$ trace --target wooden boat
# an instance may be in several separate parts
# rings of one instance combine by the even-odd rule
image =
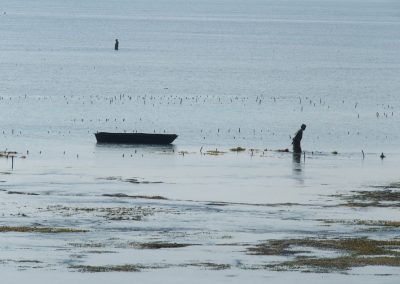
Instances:
[[[172,143],[179,135],[173,134],[162,134],[140,133],[115,133],[103,132],[94,133],[98,143],[126,144],[140,144],[163,145],[167,145]]]

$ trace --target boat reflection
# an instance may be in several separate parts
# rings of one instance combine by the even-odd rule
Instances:
[[[104,152],[102,151],[110,152],[114,151],[118,152],[125,151],[129,152],[154,153],[172,153],[176,152],[176,146],[172,144],[164,145],[142,144],[123,144],[103,143],[96,143],[95,150],[97,151]]]

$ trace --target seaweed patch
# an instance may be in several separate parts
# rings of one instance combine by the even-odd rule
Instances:
[[[181,248],[191,246],[192,244],[177,243],[159,242],[149,242],[145,243],[131,243],[130,245],[137,248],[144,249],[156,249],[175,248]]]
[[[88,230],[80,229],[69,228],[51,227],[39,227],[19,226],[0,226],[0,232],[11,232],[32,233],[79,233],[88,232]]]
[[[101,196],[108,197],[126,198],[139,199],[144,199],[161,200],[168,200],[167,198],[160,196],[153,196],[135,195],[129,195],[121,193],[117,193],[115,194],[104,194]]]
[[[400,248],[400,240],[374,240],[366,238],[349,238],[347,239],[299,239],[273,240],[248,248],[249,254],[258,255],[266,255],[291,256],[295,257],[293,260],[267,265],[266,268],[282,270],[298,269],[304,271],[311,269],[321,272],[329,272],[337,270],[347,270],[353,267],[372,265],[393,266],[400,266],[399,250]],[[329,258],[315,256],[309,257],[299,256],[300,253],[311,252],[306,249],[319,249],[342,253],[338,256]]]
[[[105,272],[140,272],[143,267],[139,265],[130,265],[127,264],[123,265],[110,265],[102,266],[82,265],[75,265],[69,266],[69,268],[78,270],[80,272],[88,272],[92,273]]]

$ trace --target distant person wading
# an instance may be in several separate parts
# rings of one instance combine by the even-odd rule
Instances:
[[[115,41],[115,48],[113,48],[117,51],[119,48],[119,42],[117,38]]]
[[[303,137],[303,132],[306,128],[306,125],[304,124],[302,124],[300,129],[296,132],[295,137],[294,137],[292,142],[293,148],[293,152],[296,153],[302,153],[301,145],[302,135]]]

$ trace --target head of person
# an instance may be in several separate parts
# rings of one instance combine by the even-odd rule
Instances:
[[[306,125],[304,124],[303,125],[302,123],[301,128],[303,131],[306,129]]]

